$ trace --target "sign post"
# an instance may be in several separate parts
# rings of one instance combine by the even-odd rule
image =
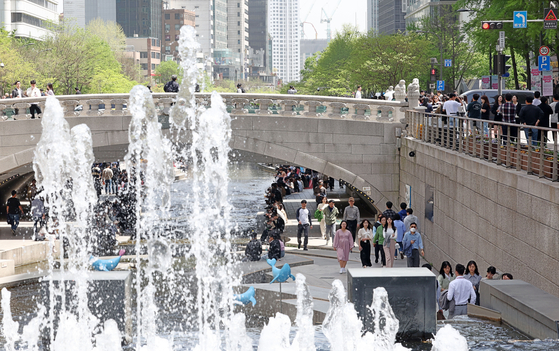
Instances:
[[[557,9],[553,8],[546,8],[544,11],[544,29],[557,29],[557,18],[558,20],[557,13]]]
[[[514,11],[513,18],[513,28],[527,28],[527,11]]]
[[[450,59],[445,59],[444,62],[444,67],[451,67],[452,65],[452,60]]]
[[[541,46],[539,49],[539,52],[541,56],[546,56],[548,55],[550,51],[549,47],[545,46]]]
[[[551,69],[551,61],[549,56],[538,56],[538,70],[541,71],[550,71]]]
[[[437,83],[437,91],[444,91],[445,89],[445,81],[443,80],[438,80]]]

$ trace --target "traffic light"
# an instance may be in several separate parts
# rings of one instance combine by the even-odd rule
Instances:
[[[503,22],[493,21],[483,21],[482,24],[482,29],[485,30],[489,30],[496,29],[501,30],[503,27]]]
[[[501,75],[501,76],[508,72],[509,71],[507,70],[511,68],[511,65],[507,65],[506,62],[512,57],[509,55],[499,54],[493,56],[493,73],[497,75]]]
[[[437,80],[436,77],[437,73],[435,68],[433,67],[431,67],[430,72],[430,80],[433,81],[433,82]]]

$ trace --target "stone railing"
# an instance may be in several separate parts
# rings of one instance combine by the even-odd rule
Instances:
[[[398,122],[403,118],[408,107],[407,102],[330,97],[307,95],[252,94],[225,93],[221,94],[231,114],[235,116],[245,114],[294,116],[317,117],[340,119],[369,120],[373,121]],[[65,95],[57,97],[64,109],[66,117],[93,116],[116,116],[128,114],[127,106],[129,99],[129,94],[108,94],[84,95]],[[46,97],[38,98],[8,99],[0,100],[0,121],[18,120],[32,118],[28,110],[31,104],[37,104],[44,111]],[[154,93],[153,98],[156,105],[163,115],[167,115],[170,108],[175,100],[175,94],[169,93]],[[198,103],[206,106],[210,105],[211,93],[197,93],[196,98]]]

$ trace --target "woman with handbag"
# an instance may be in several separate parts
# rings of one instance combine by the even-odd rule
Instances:
[[[359,244],[360,256],[363,268],[370,267],[372,266],[371,259],[371,242],[373,239],[374,234],[371,228],[370,222],[365,218],[360,225],[360,228],[358,232],[357,239]]]

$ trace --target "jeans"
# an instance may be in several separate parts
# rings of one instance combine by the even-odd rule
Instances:
[[[42,216],[36,217],[37,216],[33,216],[34,226],[34,234],[37,235],[40,228],[44,226],[45,222]],[[39,224],[38,228],[37,225],[37,224]]]
[[[419,254],[419,250],[417,249],[412,249],[412,253],[410,257],[407,258],[407,267],[419,267],[420,261]]]
[[[537,146],[538,140],[538,129],[534,128],[530,128],[524,127],[524,131],[527,142],[529,141],[529,133],[531,130],[532,136],[532,144],[533,146]]]
[[[112,193],[112,179],[107,179],[109,180],[105,180],[105,194],[109,194]]]
[[[357,220],[346,220],[347,224],[347,231],[348,229],[351,233],[353,238],[354,243],[356,239],[356,238]]]
[[[332,223],[334,224],[326,224],[325,236],[326,240],[334,239],[336,228],[336,223]]]
[[[510,136],[511,142],[516,140],[518,131],[518,127],[506,126],[503,125],[502,128],[502,140],[505,142],[507,142],[507,135],[510,127]]]
[[[8,218],[10,219],[11,227],[11,228],[14,232],[17,228],[19,224],[20,214],[8,214]]]
[[[299,224],[298,225],[297,237],[299,246],[302,242],[302,238],[301,237],[304,232],[304,241],[303,245],[304,249],[306,249],[308,244],[308,240],[309,230],[310,225],[308,224],[303,224],[305,225]]]
[[[384,267],[386,264],[385,254],[383,248],[383,246],[378,244],[378,242],[376,242],[375,249],[375,263],[377,263],[379,258],[379,252],[381,257],[381,262]]]

